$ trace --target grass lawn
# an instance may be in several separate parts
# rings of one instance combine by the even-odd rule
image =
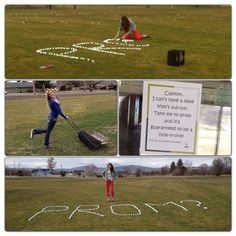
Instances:
[[[105,197],[104,180],[100,179],[50,178],[36,178],[32,177],[18,178],[6,178],[6,213],[6,231],[38,231],[42,230],[51,231],[81,231],[92,230],[102,231],[109,230],[114,231],[128,230],[139,231],[143,230],[170,231],[229,231],[231,228],[231,178],[227,176],[221,177],[207,177],[143,178],[119,179],[115,181],[115,189],[116,199],[114,203],[110,203],[106,202]],[[117,204],[128,204],[132,204],[140,209],[142,215],[130,216],[123,216],[111,214],[110,205]],[[159,212],[157,213],[145,206],[145,203],[157,203],[162,204],[171,201],[180,204],[180,201],[185,199],[198,200],[202,202],[201,206],[197,208],[196,203],[186,202],[181,204],[189,210],[185,211],[173,205],[161,206],[158,207]],[[70,214],[75,210],[78,205],[85,205],[99,204],[100,208],[96,212],[104,215],[104,217],[86,213],[77,213],[69,220]],[[53,213],[44,213],[37,216],[32,221],[28,221],[29,218],[46,206],[52,206],[65,205],[69,207],[68,211]],[[118,213],[137,213],[134,209],[130,207],[115,208],[114,211]]]
[[[34,78],[59,78],[63,79],[76,78],[160,78],[231,78],[231,6],[166,6],[79,6],[75,11],[72,6],[54,6],[51,11],[43,5],[32,7],[6,6],[5,17],[6,78],[11,79]],[[114,37],[118,28],[119,20],[122,15],[126,15],[133,19],[137,25],[139,32],[148,34],[152,37],[143,41],[134,42],[134,44],[151,44],[140,51],[124,50],[125,56],[96,52],[89,50],[81,49],[70,56],[88,57],[96,61],[95,63],[35,53],[37,49],[56,47],[71,47],[76,43],[89,42],[102,43],[105,39]],[[184,49],[186,54],[186,65],[179,67],[167,66],[167,51],[173,49]],[[47,70],[38,69],[45,64],[52,64],[56,66]],[[115,45],[105,45],[110,48]]]
[[[109,138],[110,143],[95,151],[91,151],[82,143],[78,139],[77,132],[71,128],[67,122],[61,117],[59,117],[50,139],[53,148],[49,150],[45,150],[43,146],[44,142],[44,135],[36,135],[32,141],[29,136],[31,128],[46,128],[47,124],[47,118],[49,111],[45,98],[35,99],[7,99],[5,104],[6,118],[5,151],[6,155],[61,155],[116,155],[117,151],[116,112],[116,94],[92,95],[86,96],[64,97],[60,98],[62,111],[73,120],[77,122],[83,130],[94,130],[101,133]]]

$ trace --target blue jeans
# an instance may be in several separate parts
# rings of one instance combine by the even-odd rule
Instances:
[[[44,144],[45,146],[49,146],[49,143],[50,135],[55,125],[57,120],[51,116],[48,117],[48,122],[47,129],[38,129],[40,128],[34,129],[34,133],[35,135],[37,134],[41,134],[45,133],[46,134],[45,136],[45,140]]]

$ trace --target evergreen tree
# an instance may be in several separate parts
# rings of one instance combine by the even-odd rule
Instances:
[[[175,171],[176,167],[175,162],[173,161],[170,166],[170,173],[173,173]]]
[[[177,167],[183,167],[183,163],[182,159],[179,159],[177,163]]]

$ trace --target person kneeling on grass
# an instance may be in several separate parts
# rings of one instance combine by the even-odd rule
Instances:
[[[110,190],[111,192],[112,199],[111,200],[113,203],[114,199],[114,179],[117,175],[116,171],[115,171],[113,166],[110,162],[109,164],[108,162],[106,170],[103,173],[103,175],[105,178],[106,194],[108,203],[110,200]]]
[[[49,143],[50,135],[56,123],[58,116],[61,115],[64,119],[68,119],[68,116],[65,116],[62,111],[60,107],[60,103],[55,93],[52,89],[46,91],[47,102],[50,109],[50,113],[48,117],[48,122],[47,129],[43,129],[37,128],[32,129],[30,134],[30,138],[33,139],[34,135],[41,134],[46,134],[44,144],[46,149],[53,147],[49,145]]]
[[[124,36],[123,34],[122,39],[132,39],[141,40],[145,38],[149,38],[149,35],[143,35],[139,34],[137,28],[135,24],[131,19],[126,16],[122,16],[117,34],[116,34],[115,38],[118,38],[121,32],[124,32]]]

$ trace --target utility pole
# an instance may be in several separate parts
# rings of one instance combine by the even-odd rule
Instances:
[[[36,95],[36,92],[35,81],[33,81],[33,95]]]

